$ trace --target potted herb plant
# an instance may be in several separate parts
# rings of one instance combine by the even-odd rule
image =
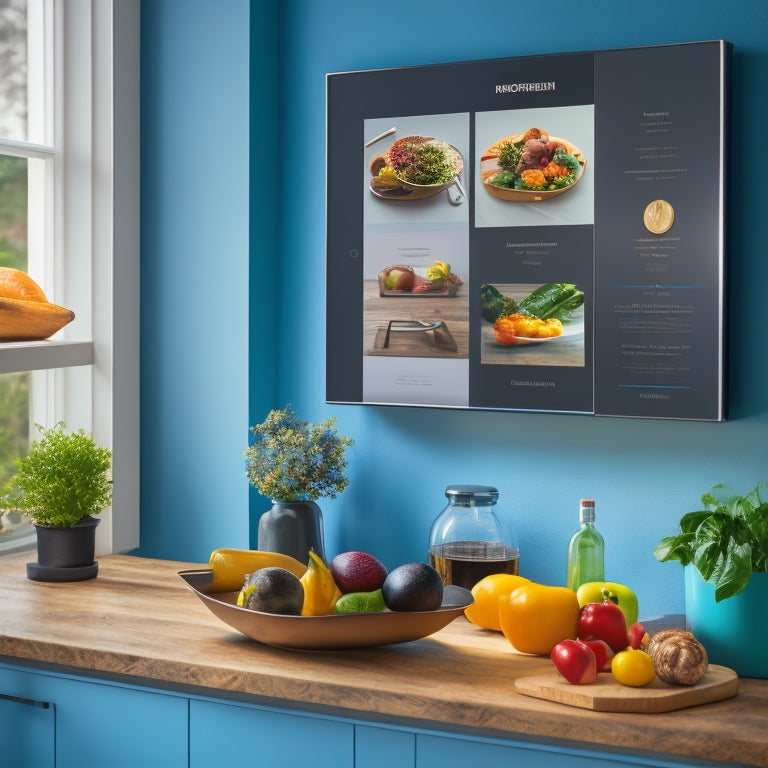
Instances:
[[[680,520],[679,533],[662,539],[655,550],[655,557],[662,562],[676,560],[685,566],[686,617],[691,630],[705,646],[711,661],[733,667],[741,676],[768,677],[768,660],[762,648],[768,629],[768,483],[762,482],[744,496],[736,494],[725,484],[716,485],[701,497],[704,509],[687,513]]]
[[[347,487],[345,449],[355,443],[352,439],[338,434],[333,416],[322,423],[312,424],[299,419],[291,406],[270,411],[264,422],[250,428],[254,441],[245,449],[246,473],[250,483],[263,495],[272,500],[272,508],[260,517],[258,529],[258,549],[289,554],[302,562],[307,562],[309,549],[313,549],[319,557],[324,558],[322,514],[316,500],[321,497],[333,498]]]
[[[42,581],[77,581],[96,577],[99,565],[95,560],[95,528],[100,521],[94,517],[110,505],[112,497],[111,450],[97,445],[92,436],[81,430],[68,433],[63,421],[47,429],[36,425],[42,436],[30,445],[27,455],[17,460],[17,472],[8,481],[3,506],[23,511],[31,517],[37,536],[38,563],[27,563],[27,574],[30,579]]]

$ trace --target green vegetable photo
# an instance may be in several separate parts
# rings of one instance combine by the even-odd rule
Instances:
[[[483,318],[492,324],[500,317],[507,316],[521,311],[543,320],[555,318],[565,323],[570,319],[574,311],[584,304],[584,293],[573,283],[553,283],[543,285],[537,288],[519,302],[503,294],[493,285],[484,283],[481,287],[481,310]]]

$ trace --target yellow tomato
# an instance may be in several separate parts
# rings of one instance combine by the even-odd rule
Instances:
[[[652,659],[646,651],[630,649],[617,653],[612,659],[611,670],[614,677],[621,684],[633,687],[640,687],[649,683],[655,676]]]
[[[487,576],[480,580],[471,590],[474,602],[464,610],[465,615],[470,622],[482,628],[501,631],[498,602],[501,595],[508,595],[520,586],[530,583],[528,579],[517,575],[502,573]]]
[[[510,594],[499,596],[499,617],[502,631],[509,642],[520,652],[541,655],[549,655],[553,647],[559,642],[567,638],[573,639],[577,638],[579,609],[576,593],[564,587],[541,585],[532,582],[520,587]]]

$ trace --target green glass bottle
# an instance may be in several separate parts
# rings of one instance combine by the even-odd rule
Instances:
[[[604,539],[594,526],[595,518],[595,501],[588,499],[582,499],[580,503],[580,529],[571,536],[568,550],[567,565],[567,586],[575,592],[584,583],[604,580]]]

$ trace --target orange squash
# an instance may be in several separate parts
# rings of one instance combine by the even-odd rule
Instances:
[[[58,305],[48,302],[45,294],[38,284],[23,271],[7,267],[0,267],[0,342],[40,340],[48,338],[74,319],[74,312]]]

